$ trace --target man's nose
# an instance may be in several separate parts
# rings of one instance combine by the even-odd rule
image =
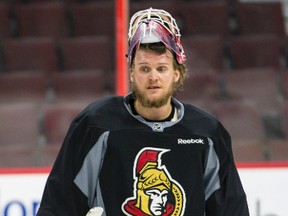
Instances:
[[[149,81],[156,82],[154,81],[158,81],[158,75],[157,71],[153,70],[152,70],[149,75]]]

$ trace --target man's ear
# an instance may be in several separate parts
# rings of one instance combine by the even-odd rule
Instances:
[[[132,70],[130,73],[130,82],[133,82],[134,80],[134,74]]]
[[[175,70],[174,77],[174,81],[175,83],[179,81],[180,77],[180,71],[179,70]]]
[[[129,67],[129,76],[130,82],[134,82],[134,66],[132,65],[130,66]]]

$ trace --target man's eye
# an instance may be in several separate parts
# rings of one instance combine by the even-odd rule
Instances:
[[[168,69],[165,67],[161,67],[157,69],[159,70],[157,71],[162,72],[164,72]]]
[[[145,72],[149,72],[149,68],[145,67],[143,67],[139,69],[141,70],[139,71]]]

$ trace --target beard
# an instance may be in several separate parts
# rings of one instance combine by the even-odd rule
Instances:
[[[170,98],[173,96],[174,92],[174,84],[171,85],[168,92],[160,97],[160,98],[152,100],[148,98],[145,94],[138,89],[137,85],[133,82],[132,85],[132,91],[134,96],[136,100],[138,100],[143,107],[150,108],[159,108],[165,105],[169,102],[170,102]]]

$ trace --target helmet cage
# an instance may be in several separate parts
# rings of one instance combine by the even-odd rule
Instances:
[[[135,32],[142,23],[149,23],[150,19],[158,23],[164,27],[165,27],[168,32],[172,35],[180,37],[181,36],[180,31],[174,18],[167,12],[163,10],[150,8],[151,9],[143,10],[138,12],[133,15],[130,21],[129,32],[128,31],[129,42],[132,37],[133,37]]]
[[[174,18],[167,12],[163,10],[149,8],[151,9],[140,11],[133,15],[131,19],[129,28],[128,37],[129,46],[128,55],[128,60],[131,64],[132,58],[132,53],[135,47],[138,49],[142,39],[146,37],[146,36],[150,37],[154,33],[159,39],[162,42],[172,51],[176,54],[176,58],[179,64],[183,64],[186,58],[180,39],[181,35],[178,27]]]

